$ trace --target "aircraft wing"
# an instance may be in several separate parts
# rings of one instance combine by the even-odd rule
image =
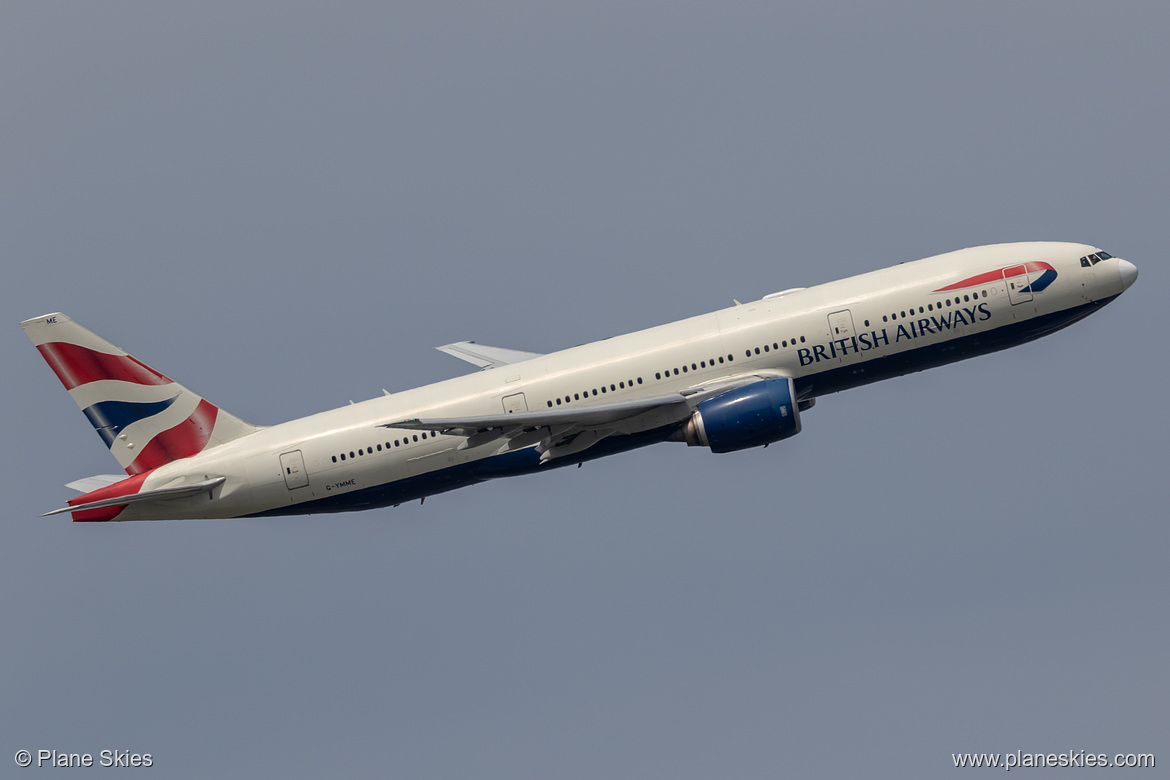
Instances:
[[[412,419],[383,424],[378,427],[413,429],[452,433],[458,435],[467,435],[491,429],[521,427],[527,428],[572,425],[590,427],[608,424],[665,406],[678,405],[686,406],[686,397],[678,392],[623,402],[599,404],[543,411],[532,411],[463,417]]]
[[[438,432],[467,438],[457,448],[463,449],[501,442],[498,452],[524,448],[535,444],[543,462],[582,451],[613,433],[628,433],[680,423],[686,420],[699,402],[741,386],[765,379],[775,371],[722,378],[706,385],[677,392],[606,403],[593,403],[542,410],[459,417],[414,418],[381,424],[377,427]]]
[[[658,427],[685,420],[692,413],[686,397],[678,392],[620,402],[584,405],[578,407],[461,417],[417,418],[382,424],[378,427],[431,431],[467,437],[457,448],[464,449],[495,443],[500,453],[535,445],[543,463],[555,458],[580,452],[614,433],[624,430],[635,417],[642,418],[645,427]],[[652,416],[654,421],[650,422],[644,416]]]
[[[536,353],[477,344],[473,341],[464,341],[437,347],[435,349],[470,363],[484,370],[540,357],[541,353]]]

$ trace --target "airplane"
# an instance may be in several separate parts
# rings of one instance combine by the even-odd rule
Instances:
[[[58,312],[30,319],[21,326],[128,475],[96,475],[66,485],[81,494],[47,515],[70,513],[75,522],[258,517],[349,511],[395,506],[494,478],[534,473],[670,440],[723,453],[770,445],[801,432],[801,416],[822,396],[1019,345],[1055,332],[1097,311],[1131,286],[1139,273],[1134,265],[1087,244],[1027,241],[963,249],[807,288],[788,289],[718,311],[544,355],[462,342],[436,348],[480,369],[465,375],[266,427],[248,424]]]

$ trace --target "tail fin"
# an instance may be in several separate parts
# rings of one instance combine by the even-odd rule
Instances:
[[[127,473],[134,475],[260,430],[209,402],[58,312],[28,320],[21,326]]]

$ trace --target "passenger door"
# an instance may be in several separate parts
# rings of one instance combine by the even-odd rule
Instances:
[[[1004,269],[1003,274],[1010,303],[1014,305],[1034,300],[1030,287],[1031,282],[1029,274],[1024,264]]]
[[[302,454],[299,450],[284,453],[280,455],[280,463],[286,486],[290,490],[307,486],[309,481]]]
[[[854,326],[850,310],[847,309],[828,314],[828,319],[831,340],[846,339],[853,337],[855,335]]]

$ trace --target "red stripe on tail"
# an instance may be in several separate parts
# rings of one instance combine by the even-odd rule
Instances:
[[[68,391],[94,381],[110,379],[145,385],[157,385],[170,384],[172,380],[130,356],[111,355],[66,342],[50,342],[36,347]]]
[[[172,428],[158,434],[146,445],[138,456],[125,470],[131,474],[139,474],[178,459],[192,456],[202,451],[209,440],[219,411],[218,407],[205,400],[201,400],[196,410],[185,420]]]

